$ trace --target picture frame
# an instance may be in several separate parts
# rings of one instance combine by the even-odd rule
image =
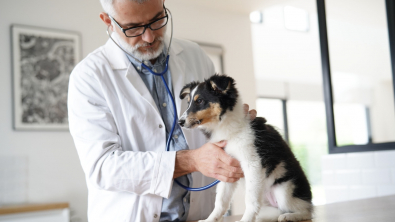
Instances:
[[[74,67],[81,60],[81,38],[80,34],[76,32],[46,28],[14,24],[10,26],[11,31],[12,69],[13,101],[13,128],[18,131],[29,130],[68,130],[67,98],[69,77]]]

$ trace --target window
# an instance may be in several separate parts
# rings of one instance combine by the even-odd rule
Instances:
[[[317,0],[322,66],[324,85],[329,149],[329,153],[337,153],[371,151],[395,149],[395,109],[394,100],[395,52],[395,2],[390,0],[347,1],[339,0]]]
[[[283,136],[290,146],[297,159],[298,159],[312,186],[313,198],[313,203],[316,205],[325,204],[325,192],[322,184],[321,171],[321,159],[317,157],[327,154],[327,136],[325,120],[325,106],[323,102],[319,101],[288,100],[269,98],[258,98],[256,103],[257,111],[257,115],[266,118],[268,124],[273,125]]]

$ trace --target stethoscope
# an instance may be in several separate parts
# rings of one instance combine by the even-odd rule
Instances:
[[[156,76],[160,76],[165,86],[172,103],[174,111],[174,118],[172,127],[167,140],[166,147],[166,151],[169,151],[170,147],[170,143],[174,130],[176,124],[178,119],[177,114],[177,112],[175,102],[172,94],[165,80],[164,75],[168,70],[169,54],[169,52],[173,37],[173,22],[172,15],[169,9],[165,8],[166,11],[170,14],[171,24],[171,35],[169,45],[167,49],[167,54],[165,58],[162,62],[165,61],[165,68],[163,72],[157,73],[155,72],[141,61],[136,58],[121,47],[111,36],[109,29],[110,26],[107,27],[107,33],[110,39],[122,50],[137,61],[141,63],[143,67],[149,71],[152,74]],[[198,188],[194,188],[188,187],[182,184],[175,179],[173,180],[180,186],[185,189],[189,191],[202,191],[208,189],[212,187],[220,182],[221,181],[217,180],[208,185]]]

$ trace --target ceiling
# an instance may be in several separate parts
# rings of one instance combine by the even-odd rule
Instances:
[[[214,10],[232,12],[249,15],[248,14],[253,11],[258,10],[271,5],[280,4],[284,2],[292,2],[292,0],[172,0],[170,1],[175,2],[178,4],[188,4],[188,5],[201,7],[210,8]]]

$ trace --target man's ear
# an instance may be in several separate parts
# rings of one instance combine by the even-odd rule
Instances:
[[[190,98],[190,94],[193,89],[200,83],[198,82],[192,82],[184,86],[180,92],[180,96],[179,94],[180,99],[184,99],[186,96],[189,102]]]
[[[234,88],[234,79],[230,77],[225,75],[220,75],[216,74],[214,75],[208,79],[209,87],[214,91],[218,93],[226,94],[233,86]]]
[[[106,26],[111,26],[111,20],[108,15],[107,13],[103,12],[100,13],[100,18],[104,23]]]

